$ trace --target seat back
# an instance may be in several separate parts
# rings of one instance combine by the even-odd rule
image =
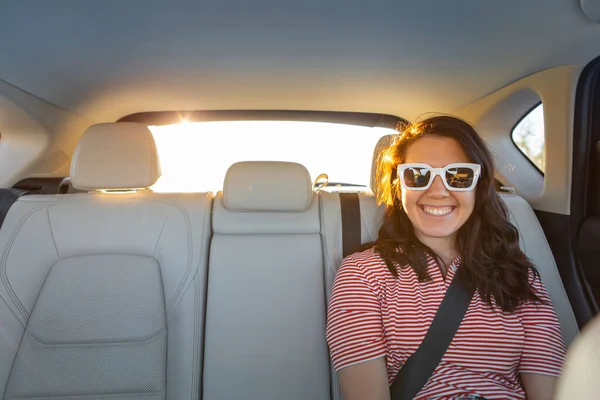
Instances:
[[[342,223],[341,218],[341,206],[339,194],[334,192],[319,192],[319,199],[321,219],[321,226],[322,242],[324,254],[324,261],[327,289],[327,298],[329,301],[329,296],[337,270],[340,266],[343,259]],[[361,222],[361,243],[367,243],[375,241],[378,237],[378,232],[383,222],[385,207],[376,205],[375,196],[362,193],[359,196],[360,216]]]
[[[560,321],[562,333],[565,343],[569,344],[578,333],[578,327],[571,306],[569,302],[550,248],[538,220],[530,205],[521,197],[517,195],[500,195],[508,209],[511,221],[519,231],[521,248],[539,270],[543,282],[549,294]],[[325,257],[327,282],[329,292],[335,273],[341,264],[342,256],[342,243],[339,195],[335,193],[324,193],[319,193],[321,206],[321,219]],[[377,206],[375,196],[361,194],[360,198],[362,233],[362,243],[376,240],[382,222],[385,209],[384,205]]]
[[[225,399],[272,400],[329,399],[330,393],[328,352],[324,334],[326,305],[318,201],[312,191],[310,175],[303,166],[293,163],[263,162],[244,162],[233,165],[227,172],[223,191],[216,195],[213,216],[213,235],[210,252],[205,344],[203,400]]]
[[[519,232],[521,249],[537,268],[550,297],[560,322],[562,335],[567,347],[579,332],[578,326],[571,306],[569,301],[550,247],[547,241],[543,230],[533,210],[527,201],[518,195],[510,194],[502,194],[501,197],[507,206],[512,224],[517,228]]]
[[[196,399],[199,395],[199,386],[204,300],[212,194],[162,195],[149,193],[110,194],[97,192],[79,194],[24,196],[12,206],[0,231],[0,330],[0,390],[6,399],[25,398],[76,398],[109,396],[115,399]],[[118,123],[94,126],[86,132],[76,152],[72,167],[73,182],[81,189],[145,188],[153,184],[160,174],[153,137],[144,125]]]

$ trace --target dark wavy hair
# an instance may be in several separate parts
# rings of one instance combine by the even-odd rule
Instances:
[[[382,258],[393,275],[398,276],[397,267],[411,267],[421,281],[430,280],[427,270],[427,254],[440,262],[441,258],[430,248],[418,240],[401,201],[401,187],[397,174],[397,166],[403,162],[407,150],[415,141],[427,136],[451,138],[458,142],[472,162],[482,165],[481,174],[476,187],[475,207],[471,216],[457,232],[455,245],[461,258],[461,267],[467,270],[467,280],[474,291],[478,290],[483,301],[493,307],[493,302],[504,311],[511,312],[522,302],[529,300],[540,302],[539,297],[534,293],[529,276],[529,270],[533,271],[534,279],[539,279],[539,273],[519,247],[519,233],[509,220],[507,209],[496,191],[493,158],[484,142],[472,126],[460,119],[448,116],[436,116],[402,127],[400,132],[390,146],[379,154],[377,169],[377,201],[387,205],[383,225],[379,231],[378,239],[371,245]]]

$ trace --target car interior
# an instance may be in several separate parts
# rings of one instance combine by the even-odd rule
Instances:
[[[600,288],[600,144],[600,2],[594,0],[466,1],[273,1],[177,2],[141,1],[11,0],[0,3],[0,192],[0,391],[3,399],[342,399],[325,340],[326,309],[335,273],[350,250],[345,240],[354,235],[358,244],[376,240],[386,207],[377,203],[376,164],[380,154],[404,124],[439,114],[456,115],[472,124],[495,155],[497,188],[519,233],[521,247],[539,271],[558,316],[567,347],[599,311]],[[348,195],[355,199],[359,218],[351,232],[343,208]]]

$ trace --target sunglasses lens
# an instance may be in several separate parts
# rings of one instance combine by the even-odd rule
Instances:
[[[459,189],[465,189],[470,188],[473,184],[475,177],[475,172],[472,168],[466,167],[457,167],[455,168],[450,168],[446,171],[446,175],[445,177],[448,184],[451,187]]]
[[[427,186],[431,178],[431,172],[428,168],[416,167],[411,167],[404,170],[403,175],[404,184],[410,188],[419,188]]]

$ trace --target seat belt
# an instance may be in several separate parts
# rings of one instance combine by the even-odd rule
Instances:
[[[19,197],[20,197],[28,192],[22,190],[10,188],[0,188],[0,229],[2,226],[4,221],[7,214],[13,203],[17,201]]]
[[[414,398],[425,385],[433,373],[452,341],[470,304],[473,294],[468,285],[465,277],[466,269],[459,267],[422,342],[414,354],[407,359],[406,363],[402,366],[390,388],[391,400],[409,400]]]
[[[358,193],[339,193],[340,204],[341,208],[342,238],[342,252],[344,258],[356,250],[361,244],[361,228],[360,205]]]
[[[339,193],[341,216],[342,238],[342,252],[344,258],[349,255],[361,245],[361,221],[359,195],[356,193]],[[335,372],[333,372],[331,392],[333,400],[342,400],[341,392]],[[333,364],[331,367],[333,371]]]

